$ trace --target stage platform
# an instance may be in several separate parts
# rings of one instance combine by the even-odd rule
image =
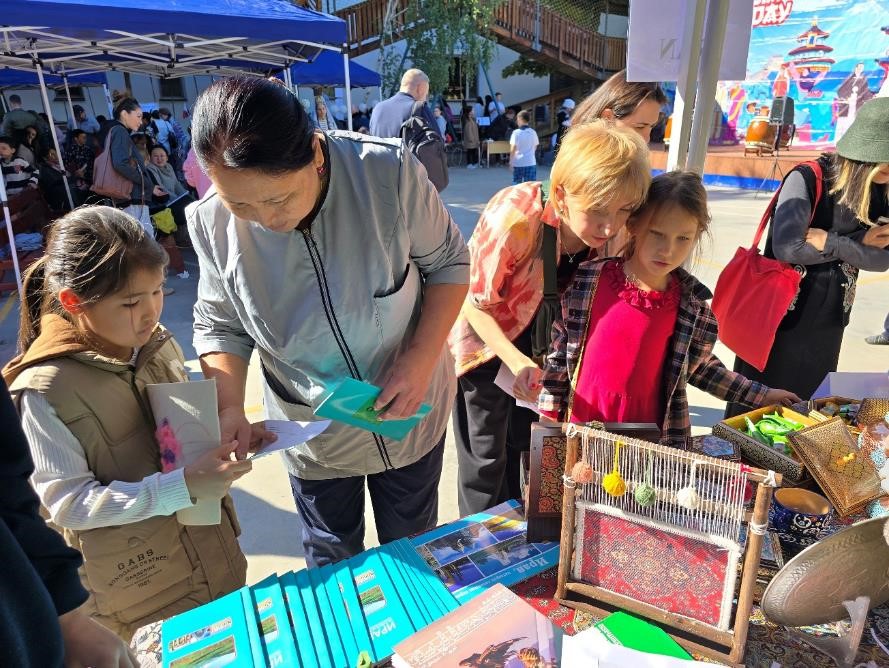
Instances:
[[[832,150],[833,147],[791,148],[780,152],[780,157],[772,156],[759,157],[752,154],[745,156],[743,144],[732,146],[712,146],[708,148],[705,164],[703,180],[705,184],[756,190],[757,189],[772,191],[776,190],[784,174],[800,162],[816,159],[824,150]],[[665,169],[667,161],[667,150],[663,144],[651,144],[651,164],[654,173],[659,173]],[[773,171],[777,160],[777,166]]]

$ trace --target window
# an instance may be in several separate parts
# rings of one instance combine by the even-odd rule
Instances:
[[[83,88],[80,86],[69,86],[71,100],[75,102],[80,101],[84,101],[86,100]],[[55,99],[64,101],[67,100],[66,93],[64,87],[55,88]]]
[[[183,78],[172,78],[170,79],[160,79],[160,99],[175,100],[186,100],[183,82]]]

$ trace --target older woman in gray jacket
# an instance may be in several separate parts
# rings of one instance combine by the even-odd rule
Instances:
[[[463,240],[422,167],[398,141],[338,132],[326,134],[314,129],[298,98],[283,86],[261,79],[235,78],[215,82],[197,101],[192,128],[194,151],[216,188],[189,210],[189,228],[200,266],[194,342],[206,376],[217,380],[223,438],[239,440],[238,456],[245,456],[252,432],[243,409],[248,360],[255,346],[262,366],[267,416],[276,419],[310,420],[327,387],[346,377],[365,380],[383,388],[376,404],[384,419],[409,417],[427,402],[433,409],[401,442],[336,422],[319,437],[285,453],[295,500],[304,525],[302,540],[311,566],[333,562],[363,550],[365,477],[369,488],[381,543],[433,527],[437,521],[437,494],[447,421],[456,387],[453,367],[444,343],[465,296],[468,280],[468,253]]]

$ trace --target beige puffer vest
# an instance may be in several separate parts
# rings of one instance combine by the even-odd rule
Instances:
[[[41,335],[23,358],[15,360],[3,371],[16,401],[25,388],[41,392],[82,446],[91,471],[103,486],[115,480],[137,482],[161,470],[152,414],[144,390],[146,384],[187,381],[181,350],[168,331],[159,326],[148,344],[141,349],[134,367],[84,351],[73,352],[71,325],[59,316],[45,316],[41,322]],[[206,603],[245,584],[246,560],[236,539],[240,531],[230,497],[223,499],[222,523],[215,526],[182,526],[174,516],[158,516],[136,523],[78,531],[61,528],[68,543],[83,553],[82,581],[91,594],[90,603],[94,617],[127,640],[138,627]],[[64,351],[55,358],[52,350]],[[56,345],[45,339],[54,336]]]

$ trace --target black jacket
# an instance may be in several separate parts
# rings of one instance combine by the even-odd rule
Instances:
[[[63,648],[58,616],[79,607],[87,598],[87,593],[81,586],[77,571],[82,562],[78,552],[66,546],[61,536],[46,525],[38,513],[39,501],[28,481],[34,467],[18,416],[5,385],[0,384],[0,420],[3,443],[0,449],[0,554],[3,558],[0,573],[0,666],[52,668],[63,664]]]

